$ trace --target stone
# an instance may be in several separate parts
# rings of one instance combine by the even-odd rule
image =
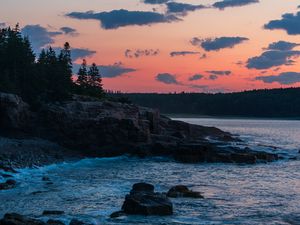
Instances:
[[[144,183],[135,184],[130,192],[130,194],[126,195],[125,200],[122,207],[122,211],[127,214],[146,215],[155,215],[164,216],[173,214],[173,207],[172,203],[165,194],[161,193],[155,193],[154,190],[153,185]]]
[[[167,192],[167,196],[169,197],[176,198],[180,197],[193,198],[205,198],[199,193],[201,192],[195,192],[191,190],[187,189],[189,188],[183,185],[178,185],[173,187]]]

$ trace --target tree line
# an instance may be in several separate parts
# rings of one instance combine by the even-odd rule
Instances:
[[[270,89],[256,90],[233,93],[218,93],[214,94],[198,93],[157,94],[153,93],[144,94],[140,93],[133,94],[109,93],[109,96],[127,99],[132,102],[146,107],[157,108],[163,113],[170,114],[187,114],[207,116],[224,116],[247,117],[287,117],[300,118],[300,88],[287,88],[283,89]]]
[[[63,101],[71,98],[73,94],[89,95],[93,97],[102,98],[104,95],[101,76],[96,64],[94,62],[89,69],[85,60],[84,60],[78,72],[78,79],[73,77],[71,53],[71,48],[68,42],[65,43],[61,51],[58,53],[51,47],[42,50],[38,57],[34,53],[28,37],[23,36],[18,25],[13,28],[2,28],[0,31],[0,91],[4,92],[17,94],[33,106],[37,107],[41,104],[47,102]]]

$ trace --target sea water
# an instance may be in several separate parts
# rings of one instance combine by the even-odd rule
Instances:
[[[72,217],[95,224],[190,224],[250,224],[300,224],[300,161],[287,159],[272,163],[251,165],[225,164],[219,163],[181,164],[165,158],[153,158],[143,159],[123,157],[116,158],[86,159],[77,162],[54,165],[33,169],[22,169],[15,177],[19,185],[14,189],[0,192],[0,216],[8,212],[15,212],[39,218],[45,221],[50,218],[62,220],[67,224]],[[239,136],[248,145],[253,148],[280,152],[289,156],[296,156],[300,148],[300,121],[227,119],[179,118],[181,120],[196,124],[215,126]],[[162,217],[152,216],[126,216],[111,220],[109,216],[112,212],[120,210],[126,194],[130,191],[132,185],[137,182],[149,182],[155,186],[156,191],[165,192],[172,186],[180,184],[186,185],[193,190],[201,192],[205,198],[201,199],[178,198],[172,200],[174,207],[174,215]],[[64,215],[45,217],[41,216],[43,210],[64,210]],[[41,180],[45,176],[49,177],[52,183]]]

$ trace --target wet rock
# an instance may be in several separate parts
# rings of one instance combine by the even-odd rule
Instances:
[[[110,216],[110,218],[117,218],[123,216],[125,216],[127,214],[123,211],[116,211],[118,212],[113,212]]]
[[[191,190],[189,190],[186,186],[182,185],[178,185],[173,187],[168,191],[167,196],[169,197],[176,198],[180,197],[195,198],[205,198],[199,193],[201,192],[195,192]]]
[[[64,213],[64,211],[54,210],[44,210],[43,213],[43,215],[63,215]]]
[[[42,221],[38,220],[29,218],[25,216],[19,215],[21,214],[12,213],[10,214],[5,214],[3,218],[3,219],[0,220],[0,225],[45,225],[47,224]]]
[[[66,225],[64,223],[58,220],[55,220],[51,219],[47,221],[47,225]]]
[[[134,184],[130,193],[135,194],[133,193],[140,192],[148,192],[153,193],[154,191],[154,186],[152,184],[144,183],[138,183]]]
[[[16,185],[16,181],[11,179],[8,180],[4,183],[0,183],[0,190],[6,190],[14,188]]]
[[[173,214],[173,206],[171,202],[165,194],[161,193],[155,193],[153,185],[144,183],[139,183],[134,185],[129,194],[125,196],[125,202],[123,203],[122,210],[127,214],[151,215],[158,215],[162,216],[169,215]]]

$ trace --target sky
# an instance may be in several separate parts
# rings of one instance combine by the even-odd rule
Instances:
[[[37,55],[42,48],[50,46],[58,50],[67,40],[73,48],[74,74],[84,58],[89,64],[95,63],[99,66],[103,79],[104,89],[125,92],[207,92],[211,93],[222,92],[231,92],[263,88],[300,87],[300,1],[296,0],[87,0],[0,0],[0,27],[9,26],[19,23],[23,34],[28,36]]]

